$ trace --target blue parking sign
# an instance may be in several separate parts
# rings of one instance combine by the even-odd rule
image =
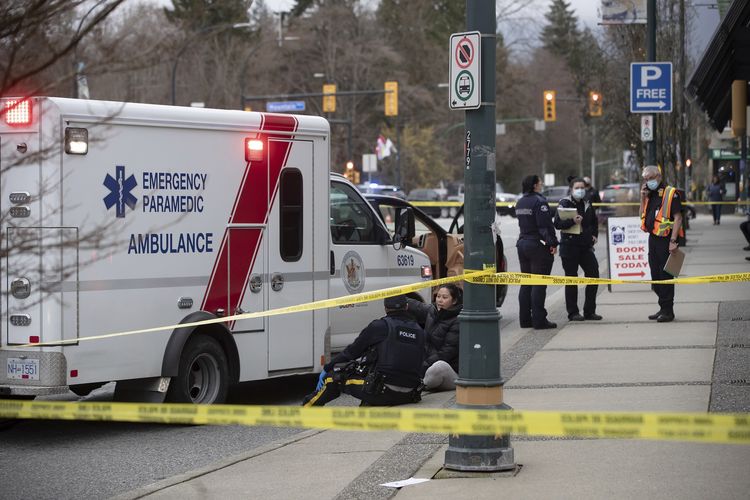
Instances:
[[[630,70],[631,91],[630,108],[630,113],[669,113],[673,111],[672,90],[672,62],[647,62],[645,63],[631,63]]]

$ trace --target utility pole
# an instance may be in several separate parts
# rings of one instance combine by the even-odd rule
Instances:
[[[656,0],[648,0],[647,7],[647,62],[656,62]],[[646,143],[646,165],[657,166],[657,153],[656,149],[657,141],[657,133],[658,113],[654,113],[654,119],[652,137],[651,141]]]
[[[596,179],[595,174],[596,162],[595,158],[596,140],[596,127],[595,123],[592,123],[592,140],[591,153],[590,172],[591,184],[596,190]]]
[[[401,130],[399,117],[395,117],[396,139],[396,150],[395,173],[395,185],[401,187],[402,178],[401,173]]]
[[[491,227],[495,219],[495,184],[496,180],[495,143],[495,103],[496,7],[494,1],[480,0],[466,0],[467,31],[480,33],[480,84],[479,109],[465,110],[465,230],[464,234],[465,252],[465,270],[481,270],[490,265],[495,266],[495,244]],[[459,377],[456,382],[456,403],[459,408],[510,410],[503,402],[503,382],[500,369],[500,348],[499,315],[495,303],[495,287],[467,282],[464,286],[464,307],[460,314]],[[516,468],[509,435],[484,436],[450,435],[444,463],[446,468],[464,471],[496,471]]]
[[[678,92],[680,103],[679,128],[680,156],[678,159],[682,167],[677,185],[681,185],[685,187],[685,197],[689,192],[687,181],[688,175],[686,161],[689,157],[689,125],[687,100],[683,92]],[[680,11],[679,15],[680,37],[679,72],[679,88],[685,88],[686,80],[686,31],[685,8],[685,0],[680,0]]]

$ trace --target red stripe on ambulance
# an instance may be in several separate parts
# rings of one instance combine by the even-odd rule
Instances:
[[[288,158],[291,142],[287,141],[275,141],[271,139],[292,139],[288,135],[273,132],[295,132],[298,122],[293,116],[264,114],[261,123],[261,137],[265,144],[267,161],[252,161],[248,163],[228,221],[229,224],[266,224],[272,204],[276,194],[280,173]],[[231,251],[228,239],[229,233],[228,227],[224,233],[218,256],[215,262],[202,304],[201,309],[212,312],[229,306],[228,314],[233,314],[241,303],[261,242],[261,230],[232,231]]]

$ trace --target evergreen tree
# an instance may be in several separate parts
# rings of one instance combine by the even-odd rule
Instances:
[[[171,23],[184,26],[193,31],[212,26],[248,22],[248,12],[252,4],[252,0],[172,0],[172,8],[165,7],[164,11],[167,18]]]
[[[552,0],[549,10],[545,15],[548,24],[543,29],[541,36],[544,47],[552,53],[565,58],[570,62],[570,58],[578,51],[581,35],[577,25],[577,18],[574,12],[571,8],[570,3],[564,0]]]

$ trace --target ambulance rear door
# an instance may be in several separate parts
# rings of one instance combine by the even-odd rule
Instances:
[[[315,201],[313,197],[313,142],[308,140],[269,139],[269,157],[286,154],[286,159],[279,173],[274,172],[272,165],[270,178],[279,180],[273,190],[273,201],[267,227],[268,285],[266,290],[269,308],[273,309],[308,303],[314,301],[314,251],[316,238],[327,237],[323,231],[316,232],[313,226]],[[286,370],[313,366],[314,313],[310,311],[268,316],[269,371]]]

